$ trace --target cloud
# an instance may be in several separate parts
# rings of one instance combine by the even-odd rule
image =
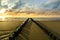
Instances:
[[[32,0],[34,1],[30,0],[26,3],[30,5],[27,5],[32,8],[37,8],[38,7],[39,9],[43,8],[41,9],[47,9],[51,10],[54,9],[58,9],[60,4],[60,1],[58,0]]]
[[[60,5],[60,1],[58,0],[50,0],[46,1],[45,3],[43,3],[42,7],[45,9],[58,9],[59,5]]]
[[[1,0],[1,4],[2,8],[13,9],[21,9],[25,8],[26,10],[26,8],[33,9],[37,8],[40,9],[40,8],[45,9],[50,9],[48,10],[53,9],[59,9],[60,7],[60,1],[58,0]]]
[[[22,8],[25,4],[25,2],[21,0],[18,0],[20,1],[16,3],[15,2],[16,6],[15,5],[13,9],[21,9],[21,6]]]
[[[1,6],[5,8],[11,9],[15,6],[17,5],[15,4],[19,2],[19,0],[2,0],[1,2]]]

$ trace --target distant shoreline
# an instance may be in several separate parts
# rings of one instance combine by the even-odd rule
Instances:
[[[25,21],[29,18],[5,18],[4,20],[1,18],[0,17],[0,22],[3,21]],[[58,18],[33,18],[34,20],[39,21],[60,21],[60,17]]]

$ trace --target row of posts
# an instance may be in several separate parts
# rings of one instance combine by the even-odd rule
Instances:
[[[45,26],[40,24],[42,23],[38,23],[32,19],[31,20],[37,24],[47,35],[49,35],[52,40],[60,40],[60,38],[59,38],[55,35],[53,34],[55,33],[53,33],[47,29],[42,26]]]
[[[26,23],[22,24],[22,25],[15,33],[14,31],[13,37],[9,37],[9,40],[15,40],[15,39],[22,30],[24,26],[25,26],[28,21],[32,21],[36,24],[48,35],[49,35],[52,40],[60,40],[60,38],[57,38],[55,34],[54,36],[54,33],[53,33],[47,29],[43,27],[45,25],[40,25],[42,24],[35,21],[31,18],[29,18],[24,22]]]

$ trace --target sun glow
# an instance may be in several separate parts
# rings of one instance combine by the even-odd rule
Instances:
[[[0,13],[4,14],[6,10],[6,8],[5,10],[4,8],[0,10]]]
[[[1,21],[5,21],[6,16],[2,15],[4,16],[0,16]]]
[[[2,22],[3,21],[5,20],[5,16],[0,17],[2,18]]]
[[[3,22],[5,19],[5,13],[6,9],[5,8],[1,8],[3,9],[0,9],[0,14],[2,14],[0,17],[2,20]]]

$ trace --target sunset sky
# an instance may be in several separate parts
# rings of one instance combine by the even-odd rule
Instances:
[[[34,8],[42,9],[46,9],[50,10],[55,9],[60,10],[60,0],[0,0],[0,8],[1,6],[0,10],[1,8],[14,9],[18,9],[27,8],[28,7],[30,9],[36,9]]]

